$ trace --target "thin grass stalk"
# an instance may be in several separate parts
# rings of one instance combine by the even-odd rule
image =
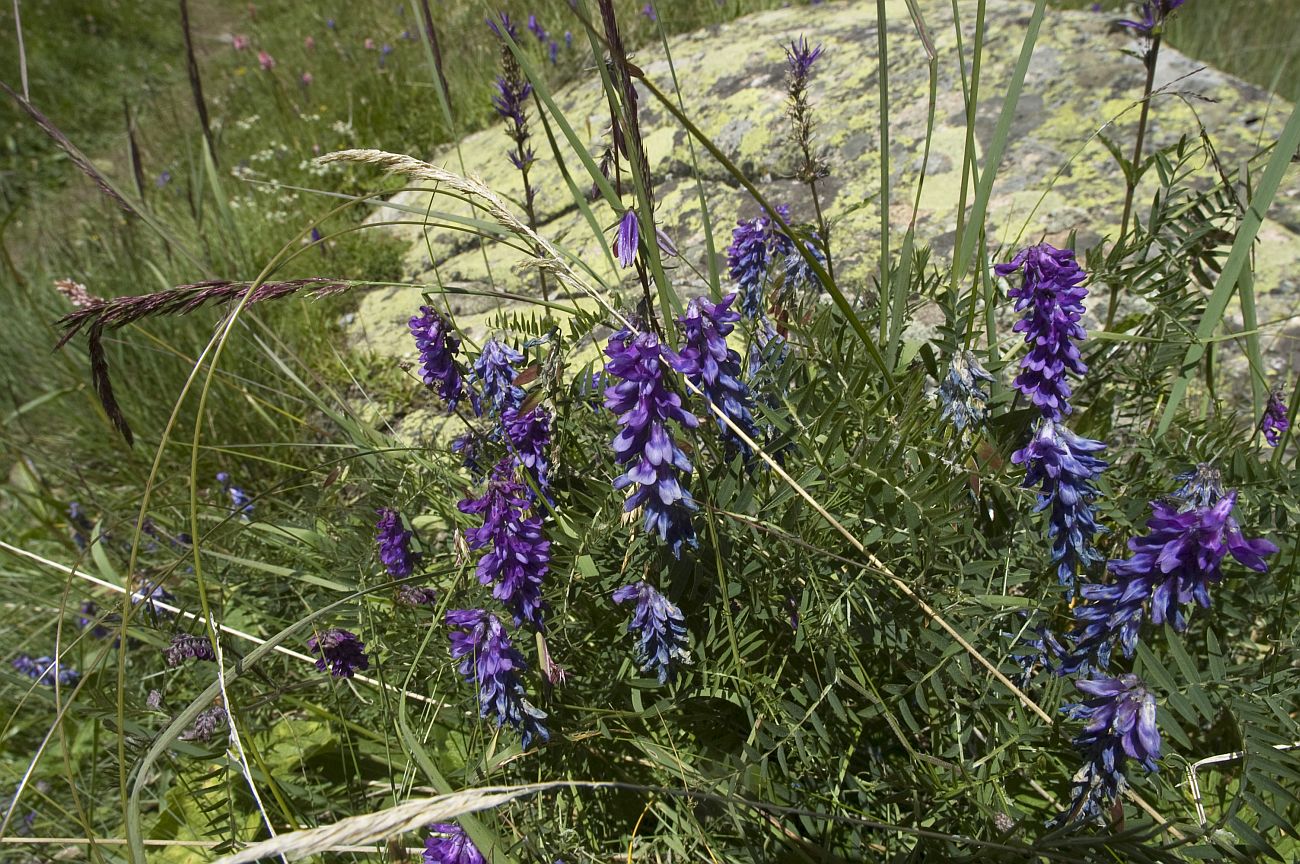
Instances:
[[[131,166],[136,189],[136,195],[142,202],[144,199],[144,178],[141,157],[135,134],[135,125],[125,95],[122,99],[122,106],[128,146],[128,160]]]
[[[193,101],[200,123],[202,133],[208,151],[214,163],[219,163],[215,142],[211,128],[205,99],[203,93],[200,72],[193,45],[188,8],[188,0],[179,0],[180,20],[186,56],[187,71]]]
[[[978,0],[970,75],[968,82],[962,39],[962,29],[957,0],[952,0],[953,21],[956,39],[957,57],[962,83],[965,108],[965,138],[963,146],[962,169],[954,244],[954,257],[951,273],[951,290],[954,296],[959,296],[959,279],[955,252],[962,246],[966,228],[966,213],[968,196],[974,174],[974,183],[978,185],[978,169],[976,151],[975,128],[984,42],[987,0]],[[969,350],[971,332],[968,328],[965,348]],[[973,307],[970,318],[974,318]]]
[[[953,284],[957,286],[966,275],[974,252],[976,232],[983,230],[993,187],[1007,145],[1013,120],[1045,12],[1046,0],[1036,0],[1022,44],[1021,51],[1008,86],[994,134],[986,153],[985,164],[977,183],[973,212],[955,254],[953,265]],[[968,130],[974,127],[968,124]]]
[[[889,85],[886,0],[876,0],[877,12],[877,38],[879,105],[878,117],[880,168],[880,244],[879,283],[880,302],[879,341],[883,344],[889,344],[890,275],[891,264],[890,247],[890,213],[891,193],[890,178]]]
[[[13,0],[13,6],[15,22],[15,31],[19,62],[21,86],[24,99],[30,101],[30,96],[27,61],[25,49],[25,43],[21,21],[20,0]]]
[[[1162,34],[1158,31],[1153,35],[1151,46],[1142,59],[1147,69],[1134,148],[1134,154],[1129,167],[1129,171],[1125,172],[1125,197],[1120,229],[1116,244],[1126,243],[1135,194],[1142,172],[1141,167],[1149,118],[1149,112],[1159,51],[1162,43]],[[1120,283],[1116,280],[1111,286],[1104,329],[1111,330],[1118,305]]]
[[[1300,144],[1300,104],[1293,109],[1277,142],[1238,228],[1235,240],[1196,330],[1194,341],[1189,345],[1156,430],[1157,435],[1163,437],[1169,430],[1190,384],[1191,376],[1205,355],[1209,341],[1220,324],[1243,271],[1249,262],[1251,250],[1268,209],[1275,197],[1293,156]]]

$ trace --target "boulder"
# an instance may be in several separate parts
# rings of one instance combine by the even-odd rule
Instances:
[[[879,27],[875,2],[831,2],[761,13],[672,39],[670,62],[660,47],[642,49],[633,59],[662,90],[673,93],[674,72],[687,115],[775,202],[789,204],[794,222],[814,220],[808,188],[793,179],[794,155],[786,109],[784,46],[802,35],[826,50],[814,67],[810,95],[829,174],[819,185],[821,203],[830,221],[838,282],[849,297],[871,302],[880,253]],[[1131,150],[1145,75],[1139,40],[1101,13],[1050,11],[1039,36],[990,204],[989,243],[999,260],[1018,247],[1045,239],[1060,244],[1074,231],[1082,248],[1118,232],[1124,180],[1101,137]],[[904,0],[887,0],[890,218],[894,254],[916,209],[917,243],[930,245],[940,267],[953,251],[966,123],[951,0],[921,0],[918,4],[939,62],[935,122],[920,195],[930,84],[926,50]],[[725,277],[725,252],[735,220],[758,215],[758,205],[687,134],[645,90],[640,91],[641,120],[654,179],[660,226],[681,251],[669,275],[683,297],[703,292],[708,252],[699,196],[707,198],[715,250]],[[1149,149],[1208,134],[1226,171],[1262,167],[1261,149],[1276,139],[1291,107],[1269,93],[1165,48],[1161,52],[1148,135]],[[433,224],[396,228],[410,243],[406,275],[425,284],[458,284],[535,295],[537,274],[515,271],[522,254],[497,243],[481,248],[474,236]],[[1256,270],[1261,322],[1293,315],[1300,279],[1300,170],[1290,172],[1262,230]],[[540,230],[611,284],[630,285],[631,273],[614,269],[574,202],[536,119],[531,126],[539,159],[532,172]],[[1033,9],[1027,0],[989,0],[975,138],[982,163]],[[421,301],[417,288],[376,289],[362,299],[353,330],[357,340],[381,355],[414,356],[404,323]],[[518,173],[506,159],[507,138],[500,125],[473,134],[433,158],[450,170],[475,175],[515,202],[523,195]],[[574,130],[596,159],[608,142],[608,110],[597,79],[591,76],[558,89],[554,97]],[[480,297],[452,296],[448,306],[472,338],[481,338],[492,313],[510,302]],[[427,210],[466,215],[464,203],[411,190],[392,199],[409,221]],[[1272,364],[1300,365],[1300,325],[1287,336],[1274,329],[1264,337]],[[589,185],[577,154],[562,145],[564,163],[583,188]],[[603,200],[592,205],[598,221],[610,232],[618,216]],[[1155,179],[1152,171],[1135,199],[1140,214],[1150,201]],[[960,21],[968,67],[975,23]],[[1198,176],[1210,183],[1215,167],[1202,158]]]

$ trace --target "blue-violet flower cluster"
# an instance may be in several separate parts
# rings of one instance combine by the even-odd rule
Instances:
[[[526,750],[535,739],[549,741],[549,733],[542,724],[547,714],[528,703],[519,675],[527,668],[522,656],[512,645],[509,637],[500,621],[494,614],[482,609],[463,609],[447,611],[445,623],[454,630],[450,635],[452,657],[461,661],[458,668],[467,682],[477,686],[481,716],[493,715],[497,726],[509,724],[520,732],[523,746]]]
[[[447,321],[429,306],[421,306],[420,314],[409,319],[409,328],[419,352],[419,367],[421,380],[436,392],[446,402],[449,412],[454,410],[462,395],[464,384],[462,373],[456,357],[461,341],[452,333]]]
[[[484,857],[461,827],[452,823],[436,823],[429,826],[431,834],[426,840],[423,855],[423,864],[487,864]]]
[[[641,671],[654,673],[661,684],[666,683],[675,671],[674,663],[692,663],[687,649],[687,632],[684,617],[680,609],[648,583],[642,581],[621,587],[613,593],[612,599],[619,604],[632,600],[637,602],[626,631],[637,636],[636,658]]]
[[[699,419],[683,408],[680,397],[668,388],[661,359],[678,366],[681,361],[649,331],[634,336],[623,330],[611,337],[605,351],[609,359],[604,370],[615,382],[605,390],[605,407],[618,415],[621,430],[612,442],[616,460],[628,470],[614,481],[614,489],[623,489],[634,484],[638,487],[626,500],[625,512],[642,506],[646,531],[656,533],[679,558],[683,544],[697,545],[689,514],[697,508],[689,492],[682,484],[678,475],[688,475],[694,469],[682,450],[675,443],[668,427],[671,420],[686,428],[697,428]]]
[[[1261,423],[1261,430],[1268,444],[1273,447],[1277,447],[1290,425],[1287,408],[1280,385],[1270,393]]]
[[[514,365],[523,362],[525,356],[497,339],[488,339],[473,367],[473,377],[479,384],[482,401],[489,412],[498,414],[508,408],[517,408],[524,398],[524,391],[513,383],[518,374]]]
[[[705,398],[751,439],[758,436],[752,413],[752,397],[748,387],[741,380],[740,355],[727,346],[726,338],[733,330],[741,315],[731,308],[738,295],[733,292],[715,304],[702,297],[691,300],[684,315],[677,319],[684,336],[677,369],[704,394]],[[720,432],[729,449],[749,455],[751,449],[721,418],[717,418]]]
[[[57,683],[62,686],[72,686],[79,680],[80,674],[71,667],[57,662],[53,657],[43,656],[34,659],[25,653],[12,660],[12,666],[21,674],[25,675],[38,683],[52,687]]]
[[[476,566],[480,584],[493,586],[493,595],[510,610],[517,626],[526,621],[541,630],[546,606],[541,590],[550,562],[550,543],[543,537],[541,516],[529,515],[530,501],[525,486],[516,479],[512,462],[504,459],[496,468],[482,497],[462,500],[458,506],[462,512],[481,516],[484,524],[466,532],[465,538],[472,551],[486,550]]]
[[[364,643],[352,632],[338,628],[331,628],[312,636],[307,643],[310,654],[319,655],[315,664],[317,669],[323,672],[328,670],[336,678],[352,677],[356,670],[365,670],[369,668],[369,662],[364,652]]]
[[[382,508],[378,510],[379,519],[376,525],[376,540],[379,550],[379,557],[389,575],[396,579],[408,577],[414,572],[415,556],[410,547],[412,532],[403,529],[401,515],[391,508]]]

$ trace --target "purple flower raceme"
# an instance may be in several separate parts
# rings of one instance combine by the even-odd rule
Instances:
[[[819,45],[811,49],[806,39],[802,34],[798,39],[793,41],[785,49],[788,65],[789,74],[802,82],[808,78],[814,65],[824,52],[823,46]]]
[[[950,421],[963,437],[968,436],[968,430],[983,425],[988,414],[987,403],[990,396],[984,385],[996,380],[980,364],[976,355],[971,351],[957,350],[954,354],[947,374],[937,391],[939,401],[942,406],[941,419]]]
[[[648,583],[642,581],[621,587],[613,593],[612,599],[619,604],[635,599],[636,605],[626,631],[637,635],[636,660],[641,671],[654,673],[662,685],[674,675],[676,663],[691,663],[691,657],[686,649],[687,633],[684,617],[680,609]]]
[[[433,606],[437,601],[437,593],[433,588],[417,586],[406,583],[397,587],[396,600],[403,605],[414,607],[423,606]]]
[[[454,410],[464,392],[464,380],[456,356],[460,347],[460,340],[452,333],[447,321],[429,306],[421,306],[420,314],[409,319],[409,327],[420,355],[419,365],[421,378],[428,387],[433,388],[446,403],[449,412]]]
[[[820,280],[815,272],[802,255],[798,253],[784,236],[775,233],[774,237],[781,237],[789,247],[783,260],[785,288],[792,290],[820,287]],[[826,257],[815,231],[811,238],[803,242],[804,247],[809,253],[823,268],[826,264]]]
[[[401,516],[397,511],[387,508],[382,508],[377,511],[379,519],[376,525],[376,541],[379,548],[379,557],[389,575],[396,579],[408,577],[414,572],[415,556],[410,547],[412,532],[403,529]]]
[[[748,387],[741,380],[740,355],[727,346],[726,338],[733,330],[741,315],[730,308],[738,295],[734,291],[715,304],[702,297],[691,300],[684,315],[678,317],[677,321],[684,337],[678,369],[693,384],[700,389],[708,400],[750,438],[759,437],[752,413],[753,400]],[[729,449],[749,455],[750,449],[730,427],[718,419],[721,434]]]
[[[613,251],[622,268],[627,268],[633,265],[638,250],[639,240],[639,223],[635,209],[628,209],[620,219],[613,245]]]
[[[484,438],[476,430],[471,429],[451,440],[450,451],[460,454],[463,465],[477,481],[485,474],[482,462]]]
[[[1182,486],[1174,492],[1172,497],[1183,503],[1183,510],[1189,507],[1210,508],[1226,494],[1222,481],[1221,472],[1210,463],[1199,463],[1194,470],[1177,475],[1174,479],[1183,482]]]
[[[212,644],[207,636],[198,636],[179,633],[173,635],[170,646],[163,651],[167,667],[176,667],[182,665],[188,660],[215,661],[216,655]]]
[[[504,39],[507,34],[511,40],[518,40],[518,31],[517,26],[506,12],[499,12],[495,18],[491,18],[485,19],[488,26],[497,37]]]
[[[1057,566],[1058,581],[1073,594],[1075,574],[1081,569],[1103,558],[1092,546],[1092,537],[1101,530],[1096,521],[1092,504],[1098,494],[1095,481],[1107,464],[1095,455],[1105,449],[1104,443],[1079,436],[1054,419],[1041,419],[1033,438],[1027,446],[1013,454],[1012,462],[1026,467],[1025,487],[1039,486],[1037,511],[1049,510],[1049,533],[1053,548],[1052,560]]]
[[[485,859],[463,829],[452,823],[436,823],[428,827],[433,836],[428,837],[425,842],[425,850],[423,854],[423,864],[486,864]]]
[[[741,308],[747,317],[755,320],[765,316],[764,291],[768,273],[770,239],[772,234],[767,218],[759,216],[753,219],[739,221],[732,234],[732,242],[727,250],[729,273],[741,294]]]
[[[312,636],[306,644],[311,654],[319,655],[315,664],[320,672],[329,671],[336,678],[351,678],[357,669],[364,670],[369,669],[369,662],[364,652],[364,643],[352,632],[338,628],[330,628]]]
[[[544,42],[547,38],[547,33],[540,23],[535,14],[530,14],[527,23],[527,29],[540,41]]]
[[[518,407],[524,397],[524,391],[513,383],[518,374],[515,365],[524,361],[524,355],[497,339],[488,339],[473,367],[473,379],[479,382],[481,398],[490,412],[499,413],[505,409]]]
[[[549,497],[549,462],[547,450],[550,443],[551,415],[545,408],[539,406],[521,414],[515,407],[508,408],[501,414],[502,426],[511,447],[515,463],[529,472],[538,490]]]
[[[180,739],[190,741],[194,740],[207,741],[220,729],[228,724],[228,712],[224,705],[214,705],[201,712],[195,719],[191,726],[181,733]]]
[[[1141,20],[1122,20],[1118,22],[1121,26],[1129,28],[1140,35],[1150,37],[1157,29],[1163,25],[1168,16],[1185,2],[1185,0],[1146,0],[1141,7]]]
[[[625,503],[625,512],[643,506],[645,531],[655,533],[670,547],[675,557],[680,557],[682,544],[697,545],[689,515],[697,507],[678,476],[691,474],[692,465],[674,441],[668,427],[671,420],[690,430],[698,426],[698,418],[683,408],[680,397],[668,388],[661,359],[679,368],[681,360],[650,331],[634,336],[625,330],[612,335],[605,350],[609,359],[604,369],[614,382],[605,390],[605,407],[617,415],[621,430],[612,443],[616,461],[628,470],[613,482],[616,489],[638,486]]]
[[[243,521],[247,521],[254,508],[251,497],[240,487],[234,484],[227,472],[219,472],[216,476],[216,480],[220,483],[230,499],[231,505],[231,513],[239,516]]]
[[[1069,401],[1072,391],[1067,374],[1083,375],[1087,370],[1074,341],[1086,338],[1086,330],[1078,323],[1085,310],[1082,302],[1089,292],[1081,286],[1087,274],[1077,266],[1073,251],[1056,249],[1047,243],[1022,250],[1011,263],[995,266],[996,273],[1004,277],[1023,270],[1022,284],[1008,292],[1015,301],[1015,310],[1025,314],[1014,326],[1014,331],[1023,333],[1030,349],[1020,362],[1021,370],[1013,385],[1029,399],[1047,419],[1056,420],[1071,412]]]
[[[473,551],[486,550],[478,563],[476,572],[482,585],[493,585],[493,593],[512,613],[517,627],[525,621],[542,630],[546,606],[541,590],[549,568],[550,544],[542,535],[542,517],[529,514],[531,503],[525,486],[516,479],[512,462],[504,459],[496,468],[482,497],[464,499],[458,505],[461,512],[482,516],[483,525],[465,532],[466,542]]]
[[[1156,721],[1156,699],[1137,676],[1130,673],[1114,678],[1100,677],[1076,681],[1076,687],[1090,698],[1064,708],[1071,719],[1086,721],[1083,732],[1072,741],[1085,758],[1085,764],[1075,776],[1071,808],[1055,819],[1057,824],[1101,819],[1103,803],[1115,800],[1127,786],[1124,770],[1126,759],[1134,759],[1149,771],[1158,771],[1156,761],[1160,756],[1161,740]]]
[[[41,684],[52,687],[57,683],[62,686],[71,686],[76,684],[80,677],[79,673],[71,667],[57,662],[54,658],[47,656],[33,658],[26,654],[21,654],[12,661],[13,668],[22,674]]]
[[[1270,446],[1277,447],[1290,425],[1286,403],[1283,398],[1282,388],[1279,384],[1270,394],[1260,426],[1265,438]]]
[[[446,612],[446,624],[453,629],[450,636],[452,658],[461,660],[458,669],[467,682],[477,687],[481,717],[492,715],[497,726],[508,724],[520,732],[523,748],[528,749],[534,740],[548,741],[550,736],[543,723],[547,715],[528,702],[519,676],[527,667],[521,654],[512,647],[510,639],[499,619],[484,609],[459,609]]]
[[[1266,556],[1277,553],[1277,547],[1267,539],[1245,539],[1231,514],[1237,498],[1233,490],[1208,507],[1152,502],[1147,536],[1132,538],[1128,545],[1133,554],[1128,559],[1109,561],[1112,583],[1084,585],[1080,590],[1085,602],[1075,608],[1077,647],[1067,672],[1092,666],[1103,668],[1108,661],[1112,644],[1119,643],[1126,658],[1134,653],[1142,622],[1147,613],[1155,624],[1167,623],[1180,632],[1188,626],[1183,607],[1194,601],[1204,608],[1211,606],[1209,588],[1223,580],[1222,564],[1228,554],[1252,571],[1267,572]]]

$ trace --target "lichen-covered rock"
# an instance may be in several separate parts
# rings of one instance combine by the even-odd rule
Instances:
[[[794,221],[813,221],[812,203],[806,188],[792,178],[794,161],[786,112],[784,45],[801,35],[826,48],[813,73],[810,94],[830,174],[820,185],[822,204],[832,222],[837,277],[847,296],[871,296],[870,279],[880,266],[880,143],[876,3],[830,3],[765,12],[672,40],[672,70],[660,49],[646,49],[634,58],[649,79],[670,93],[674,69],[687,114],[775,202],[789,203]],[[1130,149],[1145,75],[1135,38],[1100,13],[1052,11],[1042,28],[989,206],[989,243],[1009,249],[1046,238],[1059,244],[1073,231],[1085,248],[1117,232],[1122,209],[1123,177],[1097,132]],[[643,89],[641,121],[655,181],[660,225],[682,253],[670,275],[683,296],[700,293],[708,246],[700,205],[701,185],[711,214],[714,252],[723,256],[735,219],[758,214],[756,203],[700,148],[690,149],[686,131]],[[1258,88],[1163,49],[1151,109],[1148,151],[1208,132],[1227,171],[1235,172],[1277,136],[1290,107]],[[966,123],[950,0],[922,0],[919,5],[938,58],[936,121],[915,217],[918,243],[930,245],[939,261],[953,253]],[[886,3],[890,105],[890,220],[895,253],[913,214],[924,153],[930,81],[924,46],[903,0]],[[454,283],[536,294],[536,272],[515,272],[521,253],[445,227],[399,228],[409,235],[408,276],[430,285]],[[1262,322],[1292,314],[1300,280],[1300,170],[1292,169],[1262,231],[1256,284]],[[612,285],[622,276],[578,209],[536,122],[539,159],[532,172],[541,231]],[[982,163],[1033,7],[1024,0],[990,0],[975,135]],[[360,305],[356,335],[384,355],[410,354],[403,323],[421,301],[416,289],[387,289],[369,294]],[[462,141],[463,169],[517,202],[522,194],[518,173],[506,159],[504,131],[495,126]],[[607,144],[608,108],[595,78],[559,89],[555,99],[595,159]],[[429,209],[466,217],[465,203],[409,191],[396,197],[406,220]],[[471,337],[501,300],[455,296],[448,303]],[[577,155],[562,145],[564,162],[582,189],[590,184]],[[619,216],[600,200],[591,206],[607,232]],[[1156,178],[1150,175],[1137,197],[1139,211],[1149,202]],[[961,21],[968,68],[974,21]],[[462,170],[454,149],[435,158],[451,170]],[[698,158],[700,182],[691,168]]]

